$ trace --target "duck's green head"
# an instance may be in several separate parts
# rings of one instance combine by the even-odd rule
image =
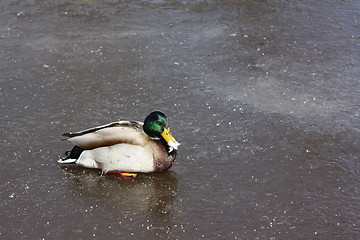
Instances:
[[[143,127],[144,131],[150,138],[158,140],[160,139],[164,139],[169,147],[169,151],[170,153],[173,149],[177,150],[177,148],[180,144],[174,139],[170,132],[170,128],[168,126],[167,117],[163,113],[159,111],[156,111],[151,113],[145,118]]]

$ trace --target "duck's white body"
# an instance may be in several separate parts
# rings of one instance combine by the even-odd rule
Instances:
[[[132,172],[141,172],[145,173],[154,171],[154,167],[152,149],[148,146],[142,147],[142,146],[126,144],[117,144],[115,145],[96,148],[92,150],[84,150],[78,159],[77,158],[76,164],[89,168],[95,168],[102,169],[105,173],[109,171]]]

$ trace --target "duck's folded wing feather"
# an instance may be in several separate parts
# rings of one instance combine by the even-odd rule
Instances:
[[[91,128],[84,130],[76,132],[70,132],[62,134],[62,136],[66,137],[68,137],[63,140],[67,140],[69,138],[75,137],[95,132],[99,130],[111,127],[113,127],[117,126],[122,125],[122,122],[114,122],[104,125],[92,128]]]
[[[84,149],[92,149],[103,146],[109,146],[120,143],[125,143],[137,145],[143,145],[146,143],[148,136],[143,132],[142,127],[143,123],[139,122],[129,121],[122,121],[118,122],[115,122],[105,125],[77,132],[64,133],[63,136],[67,137],[66,139],[73,143],[75,145],[80,147]]]

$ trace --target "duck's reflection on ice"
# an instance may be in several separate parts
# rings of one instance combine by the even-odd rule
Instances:
[[[101,175],[100,171],[74,166],[66,166],[62,168],[67,172],[73,181],[69,181],[69,191],[83,200],[85,204],[89,204],[94,207],[100,207],[105,211],[134,212],[144,212],[153,217],[162,217],[172,214],[174,201],[175,201],[177,189],[177,181],[175,173],[172,170],[154,174],[140,174],[134,178],[129,178],[123,177],[117,174],[111,174]]]

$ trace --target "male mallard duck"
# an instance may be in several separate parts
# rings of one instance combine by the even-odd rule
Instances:
[[[162,112],[156,111],[151,113],[145,118],[144,123],[136,121],[121,121],[77,132],[64,133],[63,136],[68,140],[75,145],[72,150],[65,153],[65,156],[60,158],[58,162],[65,164],[73,163],[85,167],[102,169],[103,173],[112,172],[119,173],[125,176],[136,176],[136,173],[146,173],[163,171],[171,167],[177,154],[177,148],[179,144],[171,135],[166,116]]]

